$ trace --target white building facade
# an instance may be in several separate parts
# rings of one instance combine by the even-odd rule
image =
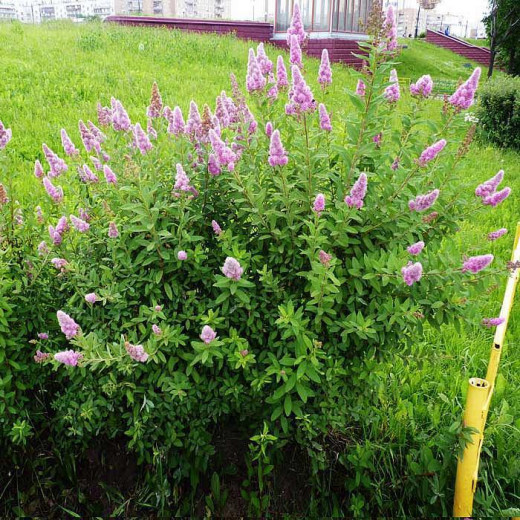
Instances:
[[[81,21],[86,18],[95,16],[100,17],[108,16],[114,12],[113,0],[0,0],[0,20],[18,20],[25,23],[38,23],[46,21],[62,19],[69,19],[75,21]]]
[[[115,0],[115,14],[123,15],[142,14],[157,16],[184,18],[205,19],[231,19],[231,0]]]

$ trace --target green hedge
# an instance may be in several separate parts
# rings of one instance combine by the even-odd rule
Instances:
[[[484,84],[481,91],[478,115],[480,121],[479,132],[482,139],[504,147],[520,150],[520,77],[505,76],[494,79]]]

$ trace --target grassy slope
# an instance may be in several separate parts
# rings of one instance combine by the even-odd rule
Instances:
[[[161,30],[90,25],[55,24],[39,27],[0,24],[0,47],[2,51],[2,88],[0,92],[0,118],[13,129],[13,141],[10,148],[16,156],[11,177],[20,188],[19,197],[22,204],[37,205],[33,194],[36,183],[32,176],[33,161],[41,152],[41,141],[60,151],[59,130],[63,126],[77,139],[76,125],[79,118],[96,120],[95,105],[98,100],[107,105],[111,95],[121,99],[132,117],[143,121],[144,108],[148,102],[151,83],[157,80],[166,103],[172,106],[179,104],[185,111],[191,99],[211,103],[222,89],[229,89],[229,73],[234,72],[242,85],[246,69],[248,44],[229,37],[187,35]],[[401,421],[402,436],[435,445],[436,438],[461,414],[466,379],[470,376],[484,376],[491,335],[482,329],[466,330],[459,334],[449,327],[440,333],[432,331],[407,354],[397,353],[392,372],[388,377],[388,413],[394,423]],[[520,337],[520,305],[517,301],[501,368],[501,383],[489,419],[487,445],[496,447],[483,457],[483,471],[514,475],[520,465],[516,446],[520,445],[520,353],[513,347]],[[486,212],[484,217],[468,221],[457,238],[465,243],[469,237],[481,238],[489,231],[503,226],[512,229],[519,216],[513,209],[520,207],[520,177],[518,173],[518,154],[475,145],[463,165],[463,177],[470,189],[503,167],[515,194],[499,208]],[[428,73],[435,79],[457,80],[470,74],[465,59],[421,41],[412,41],[399,59],[398,69],[400,76],[412,78]],[[345,106],[344,88],[356,84],[351,70],[335,65],[333,90],[328,97],[328,104],[333,110]],[[512,233],[494,245],[482,243],[482,251],[504,252],[511,247]],[[492,297],[480,296],[490,316],[498,313],[501,294],[495,293]],[[312,87],[317,88],[315,79],[318,65],[315,60],[307,60],[306,66]],[[440,103],[431,102],[432,117],[439,113]],[[514,504],[501,504],[491,499],[495,511]],[[450,492],[443,498],[449,511]],[[490,497],[496,490],[480,490]],[[413,403],[413,412],[409,410],[407,403]]]

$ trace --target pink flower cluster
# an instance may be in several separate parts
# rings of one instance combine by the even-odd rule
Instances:
[[[330,117],[328,113],[324,104],[320,103],[318,107],[319,114],[320,120],[320,128],[325,131],[329,132],[333,129],[332,128]]]
[[[68,135],[65,129],[61,129],[61,137],[62,143],[65,153],[69,156],[74,156],[79,154],[79,151],[75,146]]]
[[[68,167],[64,160],[60,158],[45,144],[42,145],[44,154],[49,165],[50,169],[48,176],[52,178],[60,175],[64,172],[68,170]]]
[[[219,224],[216,220],[212,220],[211,224],[214,232],[217,236],[220,236],[223,232]]]
[[[363,80],[359,79],[357,83],[356,90],[356,94],[360,96],[360,97],[364,97],[366,93],[366,86]]]
[[[116,185],[117,183],[117,178],[115,174],[110,167],[106,164],[104,165],[103,166],[103,172],[107,183]]]
[[[158,336],[162,334],[162,331],[158,325],[154,324],[152,326],[152,331],[154,335]]]
[[[473,105],[475,94],[477,90],[481,71],[480,67],[476,67],[468,80],[458,87],[456,91],[448,98],[448,102],[457,109],[467,109]]]
[[[286,113],[289,115],[298,115],[302,113],[311,112],[315,110],[316,106],[312,92],[302,75],[300,70],[296,65],[292,65],[292,87],[289,93],[289,102],[286,106]]]
[[[360,209],[364,206],[364,198],[366,194],[367,190],[367,177],[365,173],[361,173],[359,177],[351,189],[350,194],[345,197],[344,202],[351,208],[356,207],[354,208]]]
[[[268,75],[273,72],[273,63],[268,57],[265,51],[263,42],[258,44],[257,48],[257,52],[256,56],[257,62],[260,68],[261,73],[264,75]]]
[[[288,87],[289,83],[287,71],[285,66],[284,61],[282,56],[278,56],[277,61],[277,86],[278,90],[282,90]]]
[[[400,98],[400,90],[397,73],[396,69],[392,69],[390,75],[390,80],[391,84],[385,88],[384,95],[389,103],[393,103],[397,102]]]
[[[10,141],[12,137],[12,130],[8,128],[6,128],[2,122],[1,120],[0,122],[0,150],[5,148]]]
[[[79,361],[83,358],[82,354],[73,350],[67,350],[54,354],[54,359],[59,362],[66,365],[71,366],[77,366]]]
[[[203,341],[206,344],[210,344],[217,336],[216,332],[209,326],[207,325],[205,326],[204,326],[200,335],[200,337]]]
[[[190,185],[189,179],[181,164],[178,163],[176,166],[176,175],[173,193],[177,196],[180,196],[181,192],[188,192],[197,193],[194,187]]]
[[[256,57],[253,49],[249,49],[248,69],[246,79],[246,88],[249,93],[262,90],[265,88],[267,81],[262,72],[260,66]]]
[[[498,317],[494,318],[484,318],[482,321],[482,325],[486,326],[488,328],[496,327],[504,323],[505,319],[501,317]]]
[[[475,256],[469,258],[463,263],[462,272],[470,271],[471,273],[475,274],[479,272],[485,268],[490,265],[494,258],[494,257],[491,253],[486,255]]]
[[[332,73],[328,51],[327,49],[323,49],[321,59],[318,76],[318,82],[321,84],[322,88],[325,88],[332,83]]]
[[[420,242],[415,243],[408,247],[407,248],[408,253],[414,256],[416,256],[420,254],[425,246],[425,243],[422,241],[418,241]]]
[[[70,220],[74,228],[78,231],[82,233],[83,233],[89,230],[90,225],[85,221],[84,220],[73,215],[70,215]]]
[[[396,18],[393,9],[392,5],[390,5],[387,10],[385,24],[386,36],[388,40],[386,47],[388,51],[396,51],[398,44],[397,39],[397,35]]]
[[[62,331],[65,335],[68,340],[76,336],[80,332],[80,328],[78,324],[67,314],[60,310],[57,313],[57,318]]]
[[[109,225],[108,234],[109,238],[116,238],[119,236],[119,232],[115,222],[110,222]]]
[[[52,258],[51,261],[52,265],[57,269],[61,271],[63,271],[66,266],[68,265],[68,261],[62,258]]]
[[[85,300],[87,303],[94,304],[99,299],[96,293],[89,293],[85,295]]]
[[[133,132],[134,144],[139,150],[142,155],[144,155],[153,148],[153,146],[147,133],[143,129],[140,124],[141,123],[136,123],[133,128]]]
[[[419,165],[423,167],[429,162],[431,161],[443,150],[447,143],[445,139],[442,139],[427,148],[421,153],[419,160]]]
[[[300,9],[298,3],[294,3],[292,17],[290,25],[287,31],[287,43],[290,43],[291,36],[295,36],[300,46],[304,41],[307,35],[304,29]]]
[[[325,196],[322,194],[318,194],[315,199],[313,206],[313,211],[319,216],[317,217],[321,216],[321,214],[325,209]]]
[[[403,278],[404,282],[409,286],[413,285],[413,284],[421,279],[423,272],[423,268],[420,262],[413,263],[410,261],[407,265],[403,267],[401,271]]]
[[[179,261],[183,261],[187,260],[188,256],[186,251],[182,250],[178,252],[177,257]]]
[[[34,361],[37,363],[42,363],[50,358],[52,356],[48,353],[44,353],[39,350],[37,350],[35,355],[34,356]]]
[[[502,181],[504,177],[504,171],[500,170],[496,175],[478,186],[475,191],[476,196],[481,198],[484,205],[490,205],[495,207],[509,196],[511,192],[511,188],[506,187],[499,191],[496,191],[499,185]]]
[[[293,35],[290,38],[289,44],[290,46],[290,62],[291,66],[295,66],[301,69],[303,68],[302,51],[299,43],[297,37]]]
[[[173,111],[168,107],[164,107],[164,116],[168,122],[168,126],[167,133],[177,136],[184,134],[186,125],[180,107],[176,106]]]
[[[54,201],[58,203],[62,201],[64,196],[63,190],[61,186],[55,187],[49,178],[50,177],[43,177],[43,183],[44,187],[47,193]]]
[[[140,362],[144,362],[148,359],[148,355],[145,351],[143,345],[133,345],[127,341],[124,346],[129,356],[134,360]]]
[[[287,154],[281,142],[279,130],[275,130],[272,134],[270,142],[269,156],[268,161],[271,167],[279,166],[284,166],[288,163],[288,159]]]
[[[412,96],[419,96],[425,98],[429,97],[432,91],[433,87],[433,81],[430,75],[423,75],[418,79],[416,83],[412,83],[410,86],[410,92]]]
[[[506,234],[508,230],[505,228],[501,228],[497,230],[492,232],[491,232],[487,235],[487,239],[490,241],[494,241],[500,238]]]
[[[319,259],[322,264],[326,267],[329,267],[332,259],[332,255],[329,254],[322,250],[320,250],[319,255]]]
[[[222,271],[225,276],[236,281],[240,280],[243,273],[243,269],[240,264],[235,258],[231,257],[227,257],[222,268]]]
[[[212,128],[209,132],[209,138],[219,166],[226,166],[229,171],[233,171],[237,160],[237,155],[233,151],[233,150],[226,145]]]
[[[420,212],[424,211],[430,208],[434,204],[438,197],[440,192],[438,189],[434,189],[434,190],[424,195],[419,195],[413,200],[409,201],[408,205],[410,210]]]
[[[94,150],[98,153],[102,152],[101,151],[100,143],[94,134],[85,124],[81,119],[78,124],[81,139],[86,151],[89,153]]]
[[[121,102],[115,98],[111,98],[111,107],[112,109],[111,120],[114,130],[127,132],[131,130],[132,126],[131,121],[128,115]]]

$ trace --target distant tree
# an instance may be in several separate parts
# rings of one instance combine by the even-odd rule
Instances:
[[[492,76],[497,57],[511,75],[520,75],[520,0],[489,0],[490,14],[483,19],[490,42],[491,60],[488,73],[488,77]]]

